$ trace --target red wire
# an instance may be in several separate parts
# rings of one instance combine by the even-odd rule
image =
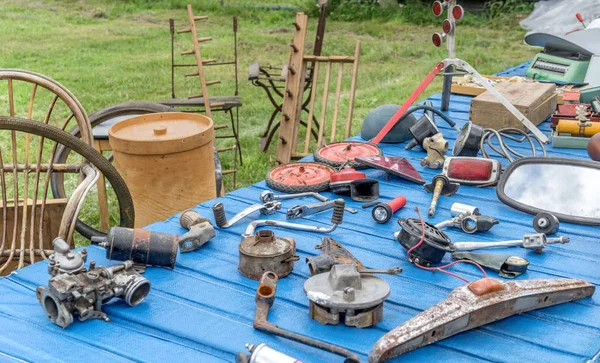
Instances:
[[[478,264],[472,261],[466,260],[458,260],[442,266],[432,268],[423,266],[414,261],[413,262],[416,266],[422,269],[430,271],[439,271],[445,274],[458,278],[467,283],[470,283],[470,281],[458,275],[448,271],[443,270],[456,264],[461,262],[468,263],[474,265],[480,269],[483,274],[485,278],[487,278],[487,274],[482,267]],[[415,249],[419,247],[424,241],[425,235],[425,226],[424,221],[421,215],[418,207],[415,207],[416,211],[418,215],[421,224],[422,230],[421,238],[419,242],[408,250],[407,253],[409,260],[411,259],[410,253]]]

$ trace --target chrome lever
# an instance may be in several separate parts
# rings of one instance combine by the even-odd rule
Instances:
[[[311,215],[325,211],[333,208],[335,201],[328,201],[324,202],[310,205],[297,205],[292,207],[287,210],[286,217],[288,219],[297,219],[301,218],[305,216]],[[359,212],[356,209],[345,207],[345,210],[351,213],[355,213]]]

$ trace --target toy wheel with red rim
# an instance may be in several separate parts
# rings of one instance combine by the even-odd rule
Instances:
[[[271,188],[275,190],[287,193],[318,192],[327,190],[329,187],[331,173],[334,173],[334,169],[327,165],[314,162],[292,162],[275,167],[267,173],[265,180],[267,185]]]
[[[345,165],[355,169],[363,169],[367,167],[363,164],[359,163],[355,161],[355,157],[362,156],[382,156],[382,151],[375,145],[362,142],[338,142],[329,144],[317,149],[314,153],[314,161],[338,168]]]

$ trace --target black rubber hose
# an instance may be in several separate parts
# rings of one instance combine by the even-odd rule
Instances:
[[[114,167],[104,156],[80,139],[56,127],[42,123],[20,118],[0,116],[0,130],[11,130],[25,132],[52,140],[81,155],[102,173],[111,184],[117,197],[120,210],[120,226],[129,228],[133,228],[135,218],[133,201],[131,195],[125,182]]]

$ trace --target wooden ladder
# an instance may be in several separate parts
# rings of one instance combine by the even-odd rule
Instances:
[[[211,107],[216,107],[223,106],[223,104],[209,104],[208,86],[221,83],[219,80],[210,81],[206,81],[204,70],[204,65],[208,63],[212,63],[216,62],[216,59],[202,59],[200,48],[200,43],[211,41],[213,37],[206,37],[198,38],[196,25],[196,21],[208,20],[208,16],[194,16],[191,5],[187,4],[188,18],[190,27],[182,30],[178,30],[177,33],[191,33],[194,48],[190,50],[181,52],[181,56],[188,55],[195,55],[197,66],[197,71],[195,72],[185,74],[186,77],[198,76],[202,92],[199,94],[189,96],[188,99],[198,98],[202,97],[204,99],[204,103],[206,116],[212,119]]]

